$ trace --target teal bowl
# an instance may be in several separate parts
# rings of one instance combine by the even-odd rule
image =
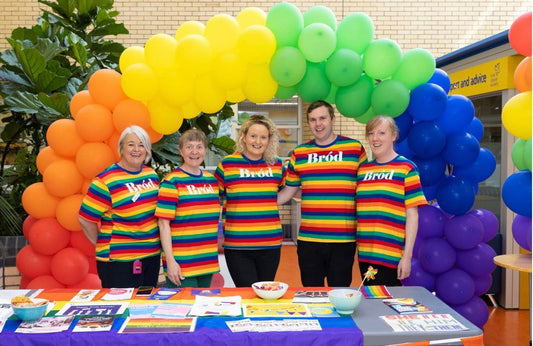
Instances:
[[[45,304],[34,306],[16,306],[12,305],[12,308],[16,316],[23,321],[27,322],[31,322],[36,321],[43,317],[46,312],[48,304],[48,300],[36,298],[31,300],[36,304],[42,303],[44,300]]]
[[[359,304],[362,298],[362,294],[359,290],[353,289],[334,289],[328,292],[328,296],[330,301],[333,305],[338,313],[342,315],[351,315]]]

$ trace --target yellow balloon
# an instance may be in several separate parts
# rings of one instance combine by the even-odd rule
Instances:
[[[145,63],[144,48],[139,46],[133,46],[125,49],[121,54],[119,60],[119,67],[121,72],[123,72],[130,66],[136,63]]]
[[[179,41],[176,52],[177,67],[181,70],[190,70],[199,74],[206,73],[211,69],[214,56],[213,50],[208,40],[200,35],[194,34],[186,37]]]
[[[267,27],[258,25],[253,25],[243,30],[243,31],[239,37],[237,45],[240,56],[246,61],[250,63],[256,64],[269,63],[276,49],[276,40],[273,33]]]
[[[270,100],[274,97],[278,87],[278,85],[272,77],[270,73],[269,66],[268,64],[261,64],[259,65],[251,65],[248,70],[247,75],[243,88],[244,93],[249,100],[255,103],[264,103]]]
[[[240,31],[239,24],[234,17],[224,14],[219,14],[210,18],[206,23],[204,35],[210,43],[215,53],[231,50],[235,47]]]
[[[156,72],[164,72],[174,68],[175,61],[175,57],[177,46],[177,42],[172,36],[165,34],[156,34],[147,40],[144,51],[146,63]]]
[[[199,115],[201,111],[199,107],[193,102],[195,101],[191,101],[181,106],[181,113],[183,118],[186,119],[190,119],[194,118]]]
[[[216,86],[212,79],[209,75],[202,75],[197,78],[195,86],[195,93],[194,100],[202,112],[210,114],[218,112],[224,106],[225,102],[225,94],[221,89]]]
[[[185,37],[193,34],[204,35],[205,28],[204,24],[198,21],[187,21],[178,27],[174,36],[176,41],[179,41]]]
[[[254,7],[249,7],[244,9],[237,15],[236,19],[242,30],[252,25],[259,25],[266,26],[266,19],[267,15],[262,9]]]
[[[125,94],[132,99],[142,101],[147,101],[153,98],[153,96],[158,92],[158,81],[154,72],[149,66],[143,63],[136,63],[127,68],[122,75],[121,80],[121,85]]]
[[[226,52],[218,55],[213,64],[213,78],[217,85],[224,89],[233,89],[241,86],[244,81],[247,65],[245,61],[238,56],[236,52]]]
[[[241,87],[239,87],[234,89],[228,90],[226,92],[226,98],[228,102],[234,103],[238,103],[243,101],[247,98],[243,92]]]
[[[157,132],[161,134],[171,134],[179,130],[182,124],[183,120],[178,109],[169,105],[158,98],[148,103],[148,108],[150,112],[151,122],[151,128]]]
[[[159,78],[160,86],[160,91],[159,93],[163,100],[173,106],[179,106],[191,100],[193,96],[195,76],[191,71],[172,71]]]
[[[512,97],[504,106],[502,110],[502,123],[509,133],[516,137],[526,140],[530,139],[532,134],[532,94],[531,90],[526,92],[520,93]]]

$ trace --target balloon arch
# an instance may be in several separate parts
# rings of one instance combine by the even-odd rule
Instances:
[[[200,112],[216,113],[227,101],[237,103],[247,99],[255,103],[267,102],[274,97],[284,99],[297,95],[307,102],[324,99],[335,105],[341,114],[363,123],[376,114],[385,114],[395,118],[400,130],[398,151],[418,164],[426,198],[438,202],[420,209],[419,235],[417,239],[412,274],[405,284],[425,286],[482,328],[488,317],[488,310],[478,296],[490,289],[494,252],[486,243],[498,232],[498,219],[488,210],[472,210],[478,183],[488,178],[495,171],[496,161],[492,152],[478,146],[483,134],[483,125],[474,115],[474,107],[469,99],[460,95],[448,96],[450,80],[444,71],[436,69],[434,57],[424,49],[416,48],[403,53],[397,43],[387,38],[374,39],[374,24],[365,13],[350,13],[338,23],[334,13],[327,7],[315,6],[303,13],[291,3],[283,2],[273,6],[268,13],[256,8],[245,8],[235,18],[225,14],[215,15],[204,24],[196,21],[184,22],[173,35],[157,34],[149,38],[143,47],[128,47],[119,58],[121,74],[113,70],[98,70],[89,80],[88,89],[75,94],[70,103],[71,119],[56,120],[46,132],[48,146],[42,149],[37,158],[37,167],[44,180],[29,186],[23,193],[22,204],[29,215],[22,226],[29,243],[17,255],[17,266],[22,274],[21,287],[34,288],[80,287],[89,288],[102,287],[96,272],[94,248],[83,235],[77,217],[82,198],[94,176],[119,158],[116,151],[119,133],[132,123],[148,130],[152,142],[179,129],[183,120],[196,117]],[[504,122],[522,129],[524,101],[518,101]],[[529,101],[531,106],[531,73],[529,73]],[[526,149],[531,157],[531,139]],[[515,191],[521,187],[515,184],[511,190]]]

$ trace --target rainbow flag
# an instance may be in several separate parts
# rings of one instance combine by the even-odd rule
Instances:
[[[371,286],[363,286],[361,289],[361,293],[366,297],[364,298],[376,299],[391,298],[392,296],[386,287],[387,286],[381,285],[375,285]]]
[[[165,333],[188,332],[194,331],[196,322],[196,318],[136,318],[134,319],[130,318],[125,322],[123,327],[118,333]]]

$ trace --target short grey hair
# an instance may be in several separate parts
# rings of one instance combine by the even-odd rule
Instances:
[[[147,164],[151,160],[152,156],[151,150],[152,148],[150,138],[146,131],[142,128],[136,125],[132,125],[124,129],[120,136],[118,143],[118,152],[121,157],[122,155],[122,151],[125,139],[128,134],[133,134],[137,136],[145,148],[146,150],[146,157],[143,163]]]

